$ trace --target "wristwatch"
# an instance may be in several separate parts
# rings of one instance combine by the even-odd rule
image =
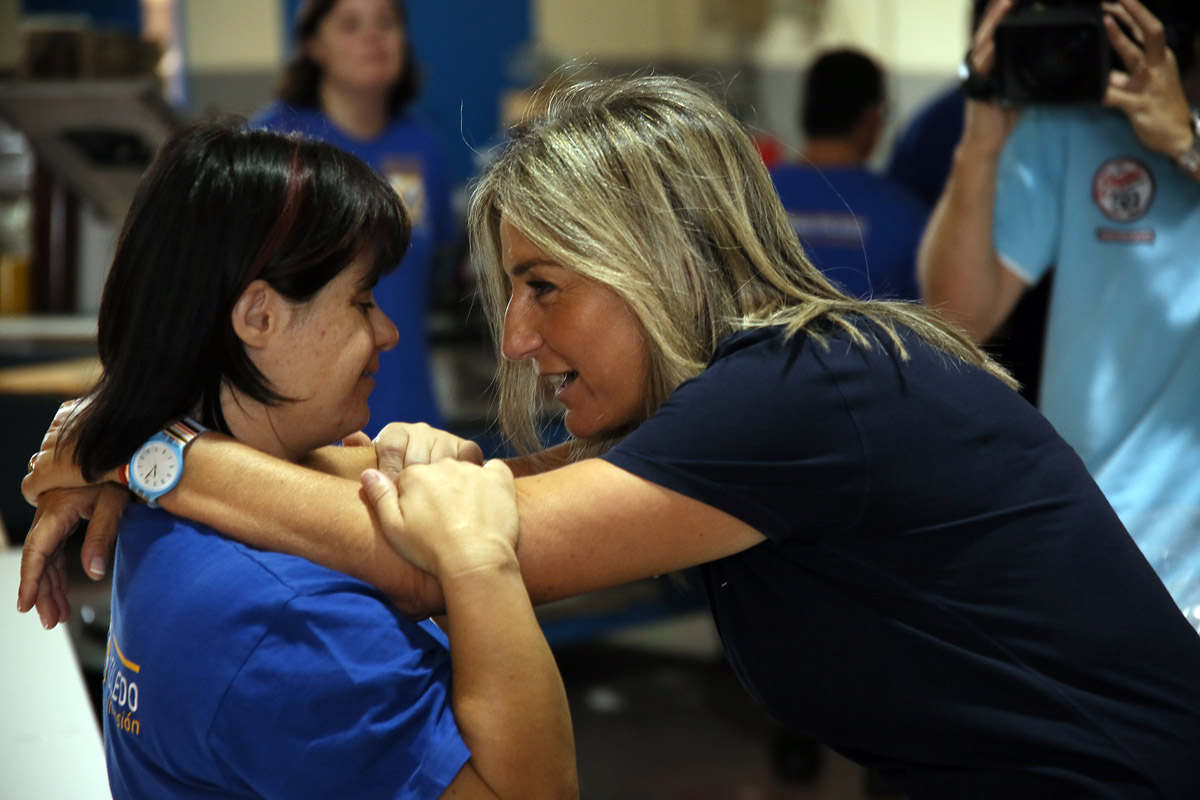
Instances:
[[[1186,172],[1193,173],[1200,171],[1200,111],[1192,111],[1191,126],[1193,136],[1191,146],[1175,159],[1177,165]]]
[[[182,418],[153,436],[137,449],[122,472],[129,489],[151,507],[158,507],[158,499],[171,490],[178,484],[182,474],[184,452],[190,442],[207,429],[191,418]]]

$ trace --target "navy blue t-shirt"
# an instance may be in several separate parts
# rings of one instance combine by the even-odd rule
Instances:
[[[704,373],[681,386],[659,411],[606,456],[612,464],[748,522],[768,539],[761,545],[703,567],[706,590],[728,656],[747,689],[778,720],[881,770],[912,798],[1195,798],[1200,790],[1200,643],[1074,453],[1036,410],[1000,381],[905,335],[910,360],[903,361],[881,331],[870,351],[853,344],[845,332],[829,332],[826,349],[803,334],[785,341],[776,328],[727,337]]]

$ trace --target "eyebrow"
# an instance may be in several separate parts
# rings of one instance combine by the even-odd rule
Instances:
[[[560,265],[547,259],[533,258],[520,262],[508,272],[513,277],[520,277],[534,268],[538,266],[546,266],[559,267]]]

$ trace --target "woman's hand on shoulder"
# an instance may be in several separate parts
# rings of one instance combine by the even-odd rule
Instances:
[[[518,534],[515,486],[511,470],[501,461],[493,460],[481,467],[472,463],[445,458],[432,464],[411,466],[403,470],[394,483],[378,470],[366,470],[361,477],[364,491],[389,542],[399,554],[423,570],[445,580],[477,570],[517,565],[515,552]]]
[[[49,490],[41,495],[32,527],[26,537],[21,561],[18,594],[18,611],[25,612],[36,606],[42,625],[48,629],[69,618],[71,607],[68,599],[69,583],[64,552],[65,543],[81,519],[90,519],[81,556],[86,573],[94,580],[103,579],[114,547],[118,523],[129,500],[129,493],[112,483],[96,486]]]
[[[478,465],[483,463],[483,451],[477,443],[423,423],[411,423],[393,422],[384,427],[374,440],[379,471],[393,480],[407,467],[416,464],[431,464],[442,459],[451,459]]]
[[[43,438],[38,451],[30,459],[28,473],[22,481],[22,494],[30,505],[37,505],[42,494],[53,489],[85,486],[89,485],[74,462],[74,448],[66,444],[60,445],[60,434],[66,422],[72,414],[81,409],[85,401],[76,399],[67,401],[61,404]]]

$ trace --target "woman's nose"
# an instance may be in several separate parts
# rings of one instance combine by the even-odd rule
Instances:
[[[505,358],[515,361],[530,358],[542,344],[542,339],[534,324],[533,313],[519,298],[513,297],[509,302],[505,312],[502,351]]]
[[[375,319],[374,323],[376,342],[380,351],[387,351],[393,349],[398,343],[399,335],[397,327],[383,311],[376,306],[374,310]]]

